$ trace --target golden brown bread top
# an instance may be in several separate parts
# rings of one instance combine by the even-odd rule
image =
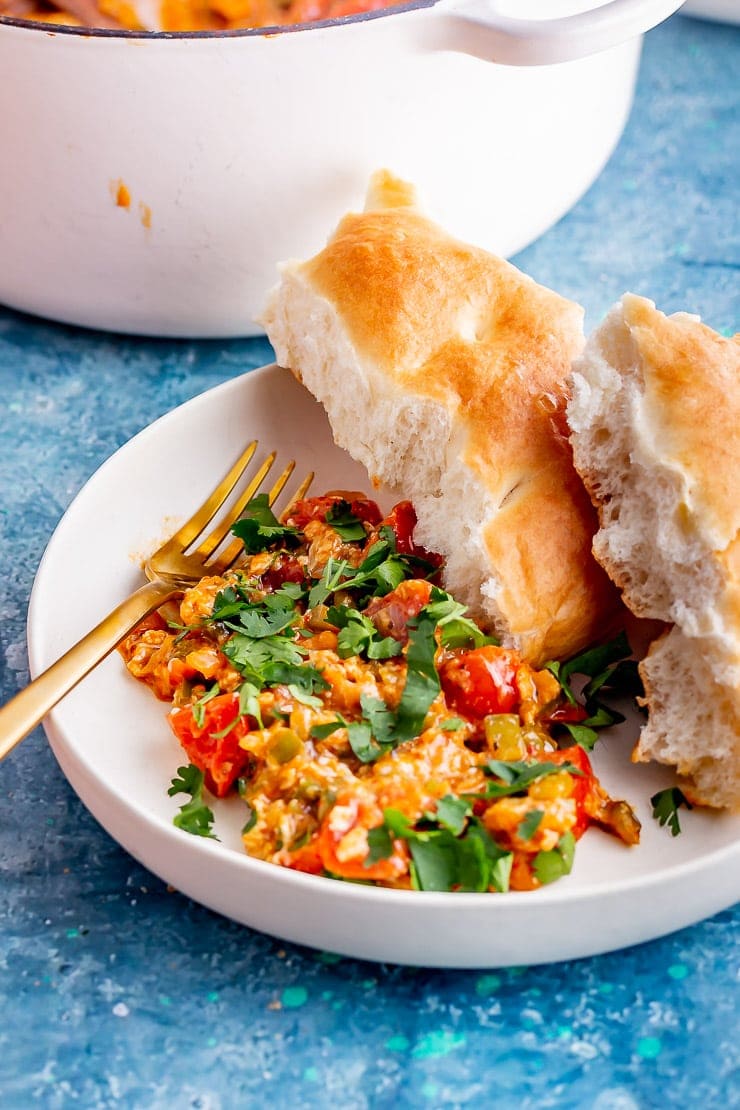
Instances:
[[[675,464],[686,476],[691,504],[687,506],[696,525],[714,536],[714,546],[721,551],[740,533],[740,336],[726,339],[688,315],[665,316],[648,300],[628,293],[623,299],[624,319],[640,352],[644,382],[645,400],[656,451],[667,465]]]
[[[373,202],[402,206],[345,216],[326,248],[298,269],[311,288],[334,306],[359,359],[383,379],[382,393],[434,398],[448,409],[463,440],[463,460],[501,509],[482,529],[492,571],[503,587],[496,601],[527,655],[536,661],[573,652],[608,631],[607,618],[617,607],[614,589],[590,553],[596,515],[573,468],[564,415],[571,361],[583,348],[582,308],[541,286],[509,264],[487,252],[455,240],[414,209],[409,188],[388,178],[370,191]]]

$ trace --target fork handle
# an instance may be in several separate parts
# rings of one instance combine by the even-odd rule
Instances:
[[[0,761],[41,721],[46,714],[100,662],[107,656],[144,617],[181,591],[175,585],[159,580],[147,583],[122,603],[54,663],[0,709]]]

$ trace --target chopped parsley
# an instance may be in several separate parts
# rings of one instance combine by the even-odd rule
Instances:
[[[544,816],[544,811],[538,809],[534,809],[529,811],[519,824],[517,831],[517,836],[522,840],[527,840],[531,839],[539,827]]]
[[[190,800],[180,807],[179,813],[173,818],[173,825],[191,834],[218,840],[212,830],[214,819],[213,811],[203,802],[204,775],[193,763],[177,768],[178,777],[173,778],[168,793],[169,797],[182,793],[191,794]]]
[[[560,839],[553,850],[537,852],[532,865],[534,875],[543,886],[558,880],[571,872],[574,859],[576,842],[573,833],[568,830]]]
[[[339,629],[337,652],[341,658],[364,655],[369,659],[387,659],[402,653],[402,644],[392,637],[381,637],[371,618],[361,613],[357,609],[344,605],[330,607],[327,612],[327,620]]]
[[[352,513],[350,504],[345,500],[341,500],[334,503],[325,516],[325,520],[340,536],[346,542],[364,541],[367,535],[361,520]]]
[[[275,516],[270,507],[267,494],[263,493],[256,495],[247,505],[242,517],[234,523],[231,530],[234,535],[243,541],[246,554],[254,554],[267,550],[279,540],[284,544],[293,545],[299,543],[300,533],[296,528],[282,525]]]
[[[370,851],[366,862],[367,866],[392,855],[394,839],[404,839],[408,844],[411,857],[410,875],[413,888],[424,891],[458,891],[483,892],[492,889],[502,892],[508,891],[513,855],[497,845],[480,821],[473,815],[469,802],[449,796],[439,800],[435,814],[427,814],[414,826],[398,809],[385,808],[383,824],[368,832]]]
[[[199,698],[192,703],[191,707],[194,721],[198,728],[203,728],[205,721],[205,708],[206,704],[220,693],[220,686],[216,683]]]
[[[615,696],[638,696],[642,691],[636,662],[630,658],[631,649],[625,633],[621,632],[618,636],[605,644],[590,648],[565,662],[551,661],[544,665],[558,680],[568,702],[573,706],[583,705],[587,715],[581,722],[562,722],[563,727],[568,731],[575,743],[590,752],[598,739],[598,730],[624,720],[623,714],[602,700],[605,693]],[[572,686],[572,678],[577,675],[590,679],[582,689],[580,702]]]
[[[440,630],[440,642],[447,648],[468,647],[479,647],[490,644],[497,645],[499,641],[495,638],[484,634],[475,622],[465,616],[468,607],[456,601],[450,594],[433,585],[430,601],[425,608],[425,612],[434,619]]]
[[[668,827],[674,837],[680,834],[681,830],[678,813],[678,809],[684,805],[689,811],[693,807],[679,787],[671,787],[658,792],[650,798],[652,809],[652,815],[658,822],[661,827]]]
[[[482,768],[487,775],[492,776],[493,780],[487,783],[485,792],[474,796],[489,799],[526,793],[532,783],[553,774],[566,771],[572,775],[582,775],[581,771],[571,763],[565,762],[561,764],[548,762],[501,761],[492,759],[483,764]]]

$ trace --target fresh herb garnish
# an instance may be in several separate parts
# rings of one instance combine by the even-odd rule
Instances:
[[[368,832],[369,853],[366,866],[392,855],[394,838],[406,840],[411,854],[410,874],[413,888],[426,891],[486,891],[492,888],[502,892],[508,890],[513,854],[499,847],[479,820],[473,814],[466,800],[449,796],[438,802],[436,814],[428,814],[414,827],[400,811],[390,807],[385,809],[383,824]]]
[[[202,794],[204,781],[203,773],[192,763],[177,769],[178,777],[173,778],[167,794],[171,797],[181,793],[190,794],[192,798],[183,805],[173,819],[173,825],[191,834],[218,840],[212,830],[214,815],[210,808],[204,803]]]
[[[262,492],[256,496],[247,504],[242,517],[234,523],[231,530],[234,535],[242,540],[246,554],[255,554],[268,549],[278,540],[285,544],[294,545],[299,541],[300,535],[297,529],[289,526],[282,525],[275,516],[270,507],[267,494]]]
[[[198,728],[203,728],[205,721],[205,708],[206,704],[220,693],[220,686],[216,683],[199,698],[191,703],[191,708],[194,720]]]
[[[391,528],[383,527],[380,531],[380,538],[373,543],[360,565],[355,567],[345,560],[329,559],[320,578],[310,590],[308,602],[310,609],[324,603],[337,589],[358,591],[358,608],[363,608],[362,601],[371,596],[384,596],[393,590],[405,579],[419,577],[419,571],[424,570],[426,574],[435,573],[439,568],[417,556],[402,554],[397,551],[395,536]]]
[[[337,652],[342,659],[354,655],[364,655],[369,659],[384,659],[393,657],[402,653],[402,644],[391,637],[381,637],[371,618],[346,605],[331,606],[327,612],[327,620],[339,629]]]
[[[484,634],[475,622],[465,616],[468,607],[456,601],[451,595],[433,585],[429,602],[425,607],[425,612],[435,620],[440,630],[440,640],[443,646],[450,648],[475,646],[475,648],[490,644],[497,645],[499,641],[495,638]]]
[[[684,805],[689,811],[693,807],[679,787],[670,787],[658,792],[650,798],[652,809],[652,815],[658,822],[661,827],[668,826],[673,837],[680,834],[681,830],[678,813],[678,809]]]
[[[367,536],[361,520],[352,513],[350,504],[345,500],[339,500],[333,504],[325,516],[326,523],[330,525],[341,537],[346,542],[364,541]]]
[[[617,637],[605,644],[591,648],[564,662],[550,661],[544,665],[558,680],[568,702],[574,706],[583,705],[586,716],[581,722],[562,722],[563,727],[568,731],[575,743],[590,752],[598,739],[598,730],[624,720],[624,715],[603,701],[603,695],[607,692],[614,696],[635,696],[642,691],[636,661],[629,659],[631,649],[625,633],[621,632]],[[583,688],[580,702],[573,689],[571,679],[577,675],[588,677],[589,681]]]
[[[471,796],[489,799],[526,793],[532,783],[545,777],[564,771],[579,776],[583,773],[570,762],[561,763],[543,762],[501,761],[492,759],[482,765],[482,770],[488,775],[492,776],[495,781],[487,782],[485,792]]]
[[[544,811],[537,809],[532,809],[526,815],[519,824],[517,830],[517,836],[522,840],[530,840],[539,827],[544,816]]]

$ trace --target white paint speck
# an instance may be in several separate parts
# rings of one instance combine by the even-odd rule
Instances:
[[[113,1006],[112,1011],[113,1014],[118,1017],[127,1017],[130,1012],[129,1007],[123,1002],[118,1002]]]

